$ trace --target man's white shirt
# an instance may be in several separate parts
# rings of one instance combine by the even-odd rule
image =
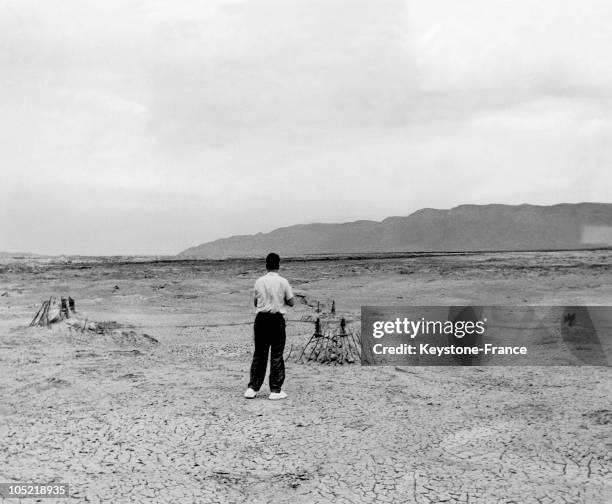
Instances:
[[[269,272],[261,277],[255,282],[254,291],[254,296],[257,301],[256,312],[286,313],[285,302],[293,297],[293,293],[290,285],[288,281],[276,272]]]

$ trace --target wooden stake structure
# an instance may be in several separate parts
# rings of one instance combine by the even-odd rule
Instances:
[[[49,327],[50,324],[65,319],[70,318],[75,312],[75,300],[69,296],[68,298],[61,297],[59,303],[55,296],[51,296],[49,299],[44,301],[29,325],[31,327],[36,326]]]
[[[350,364],[355,362],[360,359],[360,346],[357,341],[358,337],[355,333],[346,327],[346,319],[342,317],[339,321],[332,319],[323,322],[324,327],[322,330],[322,323],[319,317],[314,323],[314,332],[308,342],[304,347],[297,362],[312,361],[330,364]]]

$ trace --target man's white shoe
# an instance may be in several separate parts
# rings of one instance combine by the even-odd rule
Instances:
[[[274,392],[270,393],[269,398],[271,400],[279,400],[287,398],[287,394],[285,392],[281,391],[282,392]]]
[[[248,399],[252,399],[256,397],[257,395],[257,391],[253,390],[252,388],[248,388],[244,394],[244,397]]]

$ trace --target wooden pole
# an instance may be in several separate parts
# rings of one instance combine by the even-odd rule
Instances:
[[[45,302],[43,302],[41,306],[37,312],[29,325],[31,327],[37,324],[39,317],[40,316],[45,304]]]

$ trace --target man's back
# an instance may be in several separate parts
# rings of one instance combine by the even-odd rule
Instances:
[[[294,306],[293,294],[289,282],[278,274],[280,263],[280,257],[275,253],[270,253],[266,258],[266,268],[268,273],[257,280],[254,287],[254,302],[257,312],[254,323],[254,350],[251,368],[249,385],[244,395],[249,400],[255,398],[265,378],[268,356],[270,356],[270,372],[269,376],[270,394],[269,399],[274,400],[285,399],[288,395],[281,389],[285,379],[285,368],[283,354],[286,341],[285,322],[284,315],[286,306]]]
[[[261,277],[255,282],[254,293],[256,304],[256,312],[286,313],[285,304],[285,300],[290,300],[293,296],[292,290],[288,281],[276,272],[272,271]]]

